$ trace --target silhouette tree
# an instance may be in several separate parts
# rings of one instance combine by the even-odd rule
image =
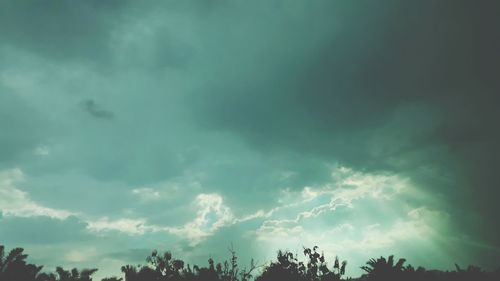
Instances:
[[[219,277],[222,273],[222,270],[220,264],[217,265],[217,271],[214,264],[214,260],[211,258],[209,258],[208,263],[209,263],[209,267],[203,267],[201,268],[195,265],[193,268],[193,275],[191,276],[192,280],[199,280],[216,281],[220,280]]]
[[[231,245],[229,249],[230,259],[222,263],[215,263],[213,259],[209,258],[207,267],[192,266],[179,259],[174,259],[169,251],[161,254],[156,251],[146,258],[147,264],[134,266],[130,265],[123,266],[121,269],[124,274],[124,278],[112,277],[102,279],[101,281],[239,281],[249,281],[253,278],[252,273],[257,267],[252,259],[249,269],[239,267],[236,253]],[[367,273],[357,280],[376,281],[471,281],[500,281],[500,268],[493,272],[486,272],[479,267],[471,265],[465,268],[455,265],[457,270],[451,271],[427,270],[422,267],[415,268],[411,265],[404,266],[405,259],[394,260],[394,255],[387,258],[370,259],[362,269]],[[318,252],[318,246],[303,249],[305,260],[300,262],[297,256],[288,251],[278,251],[277,258],[264,268],[261,274],[255,277],[255,281],[337,281],[342,280],[346,266],[346,261],[340,261],[337,256],[333,261],[333,266],[329,268],[323,253]],[[22,248],[14,248],[7,254],[4,246],[0,245],[0,281],[92,281],[92,276],[98,269],[76,269],[66,270],[61,267],[57,267],[54,272],[41,272],[42,267],[26,262],[27,256]]]
[[[312,250],[308,248],[304,248],[304,254],[308,259],[306,270],[307,280],[313,280],[330,281],[341,280],[341,276],[345,274],[345,270],[347,263],[346,261],[339,262],[338,256],[335,257],[333,269],[331,271],[328,267],[323,253],[319,254],[317,251],[318,247],[314,246]]]
[[[172,258],[172,254],[168,251],[162,254],[158,254],[158,253],[155,249],[151,255],[147,257],[147,261],[153,268],[157,274],[158,278],[162,280],[175,280],[180,278],[181,271],[184,267],[184,263],[182,260],[174,259]]]
[[[243,268],[240,274],[241,281],[247,281],[251,279],[253,277],[252,273],[255,269],[259,268],[258,267],[255,263],[254,259],[251,259],[250,266],[250,268]]]
[[[265,268],[261,276],[256,278],[257,281],[274,281],[287,280],[310,281],[334,281],[341,280],[341,276],[345,274],[346,261],[344,261],[341,264],[336,256],[332,270],[329,269],[323,253],[319,254],[317,251],[318,247],[316,246],[311,249],[309,248],[304,248],[304,255],[307,259],[306,263],[299,261],[297,257],[290,252],[286,251],[278,251],[277,258],[277,262],[271,262],[271,264]]]
[[[419,267],[416,269],[410,264],[404,268],[404,272],[405,280],[410,281],[412,281],[425,280],[426,274],[427,273],[424,267]]]
[[[36,281],[57,281],[57,277],[56,276],[54,273],[41,273],[37,276]]]
[[[0,280],[36,280],[38,274],[41,270],[43,266],[37,266],[26,262],[27,255],[22,253],[25,251],[21,248],[15,248],[10,251],[8,255],[5,256],[5,247],[2,245],[0,245]]]
[[[378,281],[387,280],[397,280],[402,277],[404,269],[404,263],[407,261],[401,257],[395,265],[394,263],[394,256],[392,255],[387,258],[386,260],[383,256],[377,259],[371,259],[367,262],[367,266],[360,267],[367,273],[368,280]]]
[[[303,263],[298,261],[296,257],[291,253],[287,251],[283,251],[279,250],[277,254],[277,262],[272,262],[265,268],[263,272],[260,276],[256,278],[256,281],[268,281],[293,280],[302,281],[304,276],[305,267]]]
[[[147,266],[142,266],[135,267],[137,266],[125,265],[127,266],[122,266],[121,270],[125,275],[125,281],[139,281],[160,280],[164,280],[162,279],[161,278],[161,274],[157,271]]]
[[[61,267],[56,267],[56,272],[58,276],[57,281],[92,281],[92,280],[91,276],[99,269],[93,268],[95,269],[84,269],[80,271],[76,268],[74,268],[70,270],[65,270]]]
[[[138,280],[137,273],[137,268],[134,266],[128,265],[126,265],[121,267],[121,271],[124,273],[126,281],[136,281]]]

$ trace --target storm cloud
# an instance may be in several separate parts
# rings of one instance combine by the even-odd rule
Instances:
[[[454,262],[477,263],[491,268],[500,257],[498,203],[500,183],[497,174],[500,151],[498,80],[500,38],[497,34],[499,4],[492,1],[415,1],[411,3],[380,1],[358,3],[350,1],[77,1],[67,2],[5,1],[0,4],[0,168],[0,193],[13,194],[40,209],[69,215],[51,219],[42,213],[27,213],[14,203],[0,200],[0,240],[10,246],[26,243],[38,259],[50,266],[66,262],[45,250],[51,246],[68,253],[67,262],[74,265],[104,266],[100,274],[118,274],[110,267],[125,261],[139,262],[148,249],[160,247],[195,262],[204,263],[210,254],[219,257],[226,255],[227,241],[232,241],[245,260],[252,256],[263,261],[273,256],[275,247],[296,248],[311,242],[360,266],[369,256],[395,253],[418,263],[450,269]],[[33,240],[15,233],[39,230],[40,236]],[[431,254],[434,259],[424,259],[422,249]]]

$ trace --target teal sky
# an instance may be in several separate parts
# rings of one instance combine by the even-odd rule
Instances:
[[[142,263],[152,249],[167,250],[191,263],[206,264],[207,258],[226,259],[231,242],[245,263],[251,256],[262,263],[271,260],[279,248],[300,251],[302,247],[318,245],[331,259],[336,255],[348,260],[348,275],[359,275],[359,266],[372,257],[393,254],[407,258],[411,264],[443,269],[472,263],[492,269],[500,265],[499,181],[500,135],[499,84],[500,48],[498,5],[495,1],[376,1],[91,1],[0,1],[0,244],[25,247],[32,260],[51,269],[57,265],[100,268],[97,277],[119,274],[120,265]]]

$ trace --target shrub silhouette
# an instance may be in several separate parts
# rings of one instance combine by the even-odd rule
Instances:
[[[15,248],[10,251],[6,256],[5,253],[5,247],[2,245],[0,245],[0,280],[37,280],[36,278],[41,270],[43,266],[37,266],[26,262],[27,255],[22,253],[25,251],[21,248]]]
[[[57,267],[56,272],[58,276],[57,281],[92,281],[92,280],[91,276],[98,270],[96,269],[84,269],[80,271],[78,269],[74,268],[71,270],[65,270],[61,267]]]
[[[37,276],[35,280],[38,281],[92,281],[91,277],[98,269],[84,269],[80,271],[78,269],[74,268],[69,271],[64,269],[61,267],[56,267],[56,274],[52,273],[42,273]],[[32,278],[27,280],[33,280]],[[114,281],[111,278],[110,281]]]
[[[208,267],[200,267],[196,265],[192,267],[188,264],[186,265],[182,260],[173,258],[171,252],[160,253],[155,250],[146,259],[147,265],[140,266],[125,265],[121,269],[125,276],[125,281],[171,281],[178,280],[195,281],[199,280],[208,281],[246,281],[252,278],[252,272],[257,268],[252,259],[249,269],[244,268],[240,270],[237,261],[237,257],[235,252],[232,247],[229,250],[231,255],[229,261],[215,264],[212,258],[208,259]]]
[[[394,280],[398,280],[403,278],[405,268],[403,264],[407,261],[401,257],[395,265],[394,263],[394,256],[392,255],[385,259],[383,256],[377,259],[373,259],[373,258],[368,261],[366,266],[362,266],[361,269],[367,272],[367,280],[373,281]]]
[[[258,268],[252,259],[249,268],[240,268],[237,256],[232,246],[229,250],[230,255],[229,259],[221,263],[217,263],[209,257],[207,267],[192,266],[179,259],[175,259],[170,252],[159,253],[156,249],[146,259],[147,264],[138,266],[127,265],[120,267],[125,278],[113,277],[105,278],[100,281],[248,281],[254,278],[253,273]],[[370,260],[361,268],[367,273],[357,279],[346,279],[350,280],[373,281],[469,281],[500,281],[500,268],[493,272],[487,272],[476,266],[470,266],[463,268],[455,264],[456,270],[452,271],[427,270],[422,267],[415,268],[411,265],[405,266],[406,259],[399,259],[396,263],[393,255],[386,258],[382,257]],[[333,261],[333,265],[329,266],[323,254],[318,252],[318,247],[303,248],[304,261],[300,261],[297,256],[288,251],[278,251],[276,260],[263,267],[262,272],[255,277],[254,281],[340,281],[345,274],[346,261],[340,262],[337,256]],[[61,267],[56,267],[55,272],[41,272],[42,267],[26,262],[27,256],[22,248],[14,248],[7,254],[4,246],[0,245],[0,281],[92,281],[92,275],[98,270],[94,268],[79,270],[75,268],[67,270]]]
[[[341,276],[345,274],[346,261],[339,263],[338,257],[335,258],[333,268],[330,270],[327,265],[324,255],[317,252],[318,247],[314,246],[312,249],[308,248],[304,248],[303,254],[307,259],[306,263],[299,261],[297,257],[290,252],[286,251],[278,251],[277,258],[277,262],[273,262],[265,268],[261,276],[256,279],[258,281],[273,281],[289,280],[312,281],[334,281],[341,280]]]

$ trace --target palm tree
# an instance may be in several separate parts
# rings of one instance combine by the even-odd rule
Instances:
[[[71,271],[65,270],[61,267],[56,267],[56,273],[58,274],[58,278],[57,281],[92,281],[91,275],[92,275],[98,270],[96,269],[84,269],[80,271],[74,267]]]
[[[0,245],[0,280],[36,280],[38,274],[41,270],[43,266],[37,266],[26,262],[27,255],[23,253],[24,249],[20,248],[15,248],[11,250],[7,256],[5,256],[5,247],[2,245]]]
[[[404,264],[406,261],[406,259],[400,258],[396,264],[394,264],[394,256],[392,255],[386,259],[383,257],[376,259],[371,259],[367,262],[367,266],[363,266],[360,268],[367,273],[368,280],[395,280],[399,278],[402,274],[404,270]]]
[[[127,265],[121,267],[121,271],[124,273],[125,277],[125,281],[134,281],[138,280],[138,274],[137,269],[135,266]]]

